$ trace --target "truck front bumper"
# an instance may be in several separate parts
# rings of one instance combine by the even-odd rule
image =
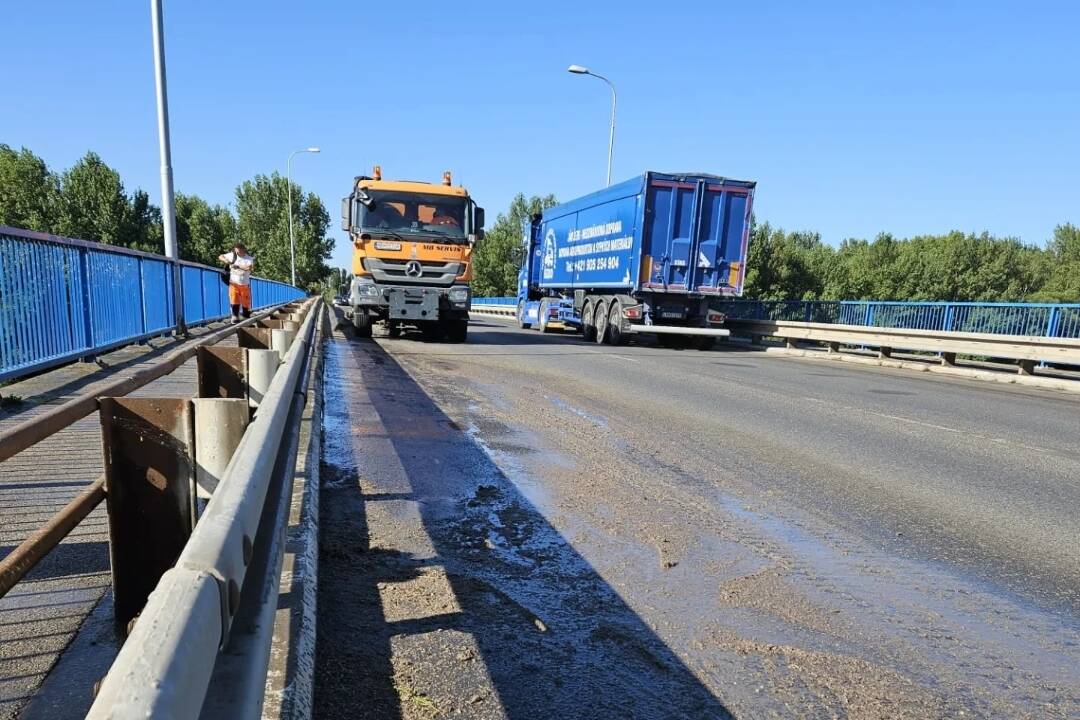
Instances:
[[[354,279],[350,295],[350,303],[354,309],[365,311],[380,318],[410,322],[417,322],[467,318],[471,303],[471,293],[468,285],[457,285],[447,288],[436,288],[423,286],[383,285]]]

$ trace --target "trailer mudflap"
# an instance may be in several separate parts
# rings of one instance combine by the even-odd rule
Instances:
[[[438,291],[427,288],[411,288],[396,287],[388,289],[386,296],[388,301],[388,311],[390,319],[429,320],[437,320],[439,316],[439,296]]]

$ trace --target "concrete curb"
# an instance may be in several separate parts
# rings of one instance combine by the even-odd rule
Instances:
[[[332,310],[329,310],[320,329],[317,348],[311,370],[309,398],[301,420],[300,443],[302,451],[297,459],[279,589],[279,608],[275,615],[270,662],[267,675],[262,717],[267,720],[307,720],[312,717],[313,706],[317,611],[320,476],[322,444],[321,431],[323,407],[323,348],[330,331]]]
[[[1021,375],[1014,372],[1009,373],[932,364],[928,362],[882,358],[861,357],[849,354],[778,347],[766,347],[764,352],[794,357],[800,357],[817,360],[844,362],[898,369],[912,370],[968,379],[1033,387],[1076,394],[1080,394],[1080,382],[1063,379]]]

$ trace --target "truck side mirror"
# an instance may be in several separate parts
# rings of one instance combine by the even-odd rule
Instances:
[[[475,226],[477,230],[478,237],[483,237],[483,229],[485,225],[485,212],[483,207],[475,207]]]
[[[351,215],[352,199],[351,196],[342,199],[341,211],[342,217],[342,222],[341,226],[343,230],[347,231],[351,230]]]

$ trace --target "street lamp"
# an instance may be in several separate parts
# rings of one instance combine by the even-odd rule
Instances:
[[[182,298],[182,279],[178,256],[175,215],[175,208],[171,154],[164,41],[162,0],[151,0],[152,35],[153,39],[156,95],[161,179],[163,235],[166,256],[170,261],[173,284],[174,319],[177,335],[186,335],[187,331]]]
[[[318,153],[321,151],[319,147],[310,147],[293,151],[288,158],[287,165],[288,213],[290,248],[291,284],[296,287],[295,250],[295,244],[293,226],[293,220],[291,202],[291,160],[296,154],[305,153]]]
[[[612,96],[612,106],[610,127],[606,184],[610,187],[613,149],[617,98],[614,85],[605,77],[592,72],[588,68],[578,65],[569,65],[568,72],[581,75],[589,75],[598,78],[607,84],[611,90]]]

